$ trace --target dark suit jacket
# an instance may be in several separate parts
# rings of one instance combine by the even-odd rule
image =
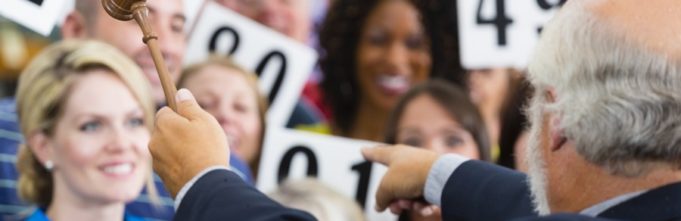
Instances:
[[[538,217],[528,217],[517,219],[511,220],[514,221],[622,221],[624,220],[619,220],[600,218],[591,217],[582,215],[574,214],[556,214],[554,215]]]
[[[681,182],[659,187],[610,208],[597,216],[600,218],[593,218],[577,215],[563,214],[544,217],[539,217],[533,212],[530,198],[529,189],[526,183],[527,178],[524,174],[491,164],[478,161],[468,161],[460,166],[449,178],[441,197],[443,216],[443,220],[477,220],[481,221],[510,220],[514,218],[525,221],[535,220],[610,220],[663,221],[681,221]]]
[[[223,170],[214,170],[204,175],[191,187],[182,200],[176,212],[175,220],[199,221],[214,220],[234,220],[253,221],[276,220],[314,221],[316,219],[307,213],[297,210],[286,208],[275,202],[251,186],[247,184],[237,175],[231,171]]]
[[[528,186],[526,182],[527,177],[522,173],[484,162],[471,160],[460,165],[449,178],[443,192],[441,199],[443,219],[448,220],[488,221],[509,220],[513,218],[532,216],[538,216],[534,213]]]

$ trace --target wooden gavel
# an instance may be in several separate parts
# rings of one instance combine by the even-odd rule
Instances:
[[[118,20],[127,21],[134,19],[142,29],[143,35],[143,41],[148,47],[151,53],[163,89],[167,104],[172,110],[177,111],[177,107],[175,97],[177,90],[168,70],[158,45],[156,34],[153,31],[148,21],[148,9],[146,5],[146,0],[101,0],[103,6],[105,10],[109,15]]]

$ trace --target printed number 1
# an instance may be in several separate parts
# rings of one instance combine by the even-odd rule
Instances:
[[[485,0],[480,0],[477,10],[476,20],[477,24],[484,25],[488,24],[493,25],[497,28],[497,44],[500,46],[506,46],[507,42],[507,29],[509,25],[513,23],[513,20],[506,16],[505,11],[505,0],[496,0],[496,16],[492,19],[483,18],[482,13],[482,8]]]
[[[372,169],[372,162],[366,161],[354,165],[350,168],[354,171],[356,171],[359,175],[357,190],[355,197],[356,201],[360,204],[362,208],[365,208],[367,199],[368,187],[369,187],[370,177]]]

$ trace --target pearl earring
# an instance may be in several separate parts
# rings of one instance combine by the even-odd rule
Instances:
[[[51,160],[47,160],[44,164],[44,166],[48,171],[52,171],[52,170],[54,167],[54,165],[52,161]]]

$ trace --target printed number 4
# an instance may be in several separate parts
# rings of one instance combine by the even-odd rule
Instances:
[[[493,18],[483,18],[482,14],[482,10],[483,6],[485,0],[480,0],[478,6],[476,16],[476,23],[482,25],[492,25],[496,27],[497,31],[497,44],[500,46],[506,46],[507,42],[507,29],[509,25],[513,23],[513,20],[506,16],[505,5],[505,0],[496,0],[496,16]]]

